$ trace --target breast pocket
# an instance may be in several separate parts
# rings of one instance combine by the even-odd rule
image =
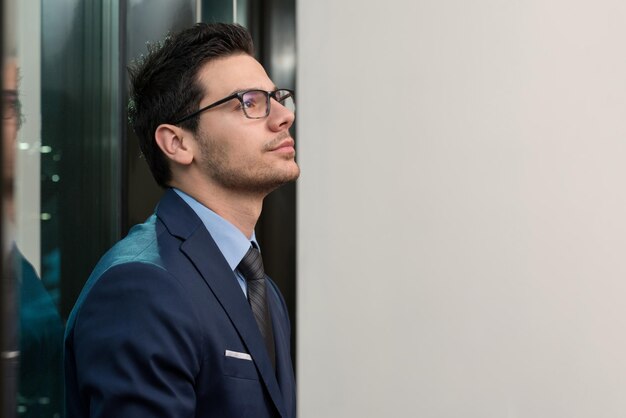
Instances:
[[[227,376],[245,379],[258,380],[259,378],[255,364],[248,354],[236,352],[230,352],[227,350],[224,355],[223,360],[223,373]]]

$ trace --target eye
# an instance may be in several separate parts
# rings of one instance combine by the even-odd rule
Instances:
[[[2,107],[3,119],[10,119],[14,117],[18,114],[20,106],[19,100],[15,92],[3,91],[3,100]]]
[[[247,101],[244,97],[244,99],[242,102],[242,106],[243,108],[248,109],[254,108],[255,104],[256,105],[255,101],[251,99],[247,99]]]
[[[245,109],[252,109],[260,105],[262,99],[261,94],[257,91],[252,91],[245,93],[242,97],[241,103],[241,107]]]

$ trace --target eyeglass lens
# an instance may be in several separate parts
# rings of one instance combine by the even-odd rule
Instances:
[[[244,111],[249,118],[262,118],[268,116],[269,95],[267,92],[259,90],[252,90],[243,94],[241,98]],[[295,113],[295,102],[293,96],[289,91],[283,90],[278,90],[275,95],[276,100],[283,106]]]
[[[16,117],[19,111],[19,102],[17,97],[17,93],[13,91],[3,91],[3,95],[2,100],[3,100],[2,107],[2,113],[3,119],[12,119]]]

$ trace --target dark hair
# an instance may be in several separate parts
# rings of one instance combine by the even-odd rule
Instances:
[[[196,110],[205,92],[197,77],[200,68],[206,63],[214,59],[239,53],[253,55],[253,44],[249,32],[240,25],[219,23],[208,24],[199,23],[174,35],[169,35],[160,43],[148,45],[148,54],[136,61],[129,68],[131,88],[128,109],[129,121],[138,138],[141,150],[157,183],[162,187],[166,187],[171,178],[171,172],[167,159],[156,143],[154,136],[157,127],[161,124],[175,121]],[[181,127],[195,133],[198,127],[198,116],[180,123]]]

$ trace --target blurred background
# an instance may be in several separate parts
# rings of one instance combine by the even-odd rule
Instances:
[[[238,22],[252,30],[258,57],[278,86],[297,89],[298,112],[295,136],[302,175],[299,182],[269,195],[257,230],[267,269],[285,293],[293,319],[300,417],[626,417],[626,256],[626,193],[626,55],[624,51],[626,4],[615,0],[580,1],[450,0],[331,1],[259,0],[216,1],[186,0],[3,0],[2,5],[3,109],[1,354],[2,416],[61,417],[60,344],[64,321],[93,266],[106,249],[151,213],[161,192],[154,184],[126,122],[127,64],[145,51],[146,43],[199,21]]]

